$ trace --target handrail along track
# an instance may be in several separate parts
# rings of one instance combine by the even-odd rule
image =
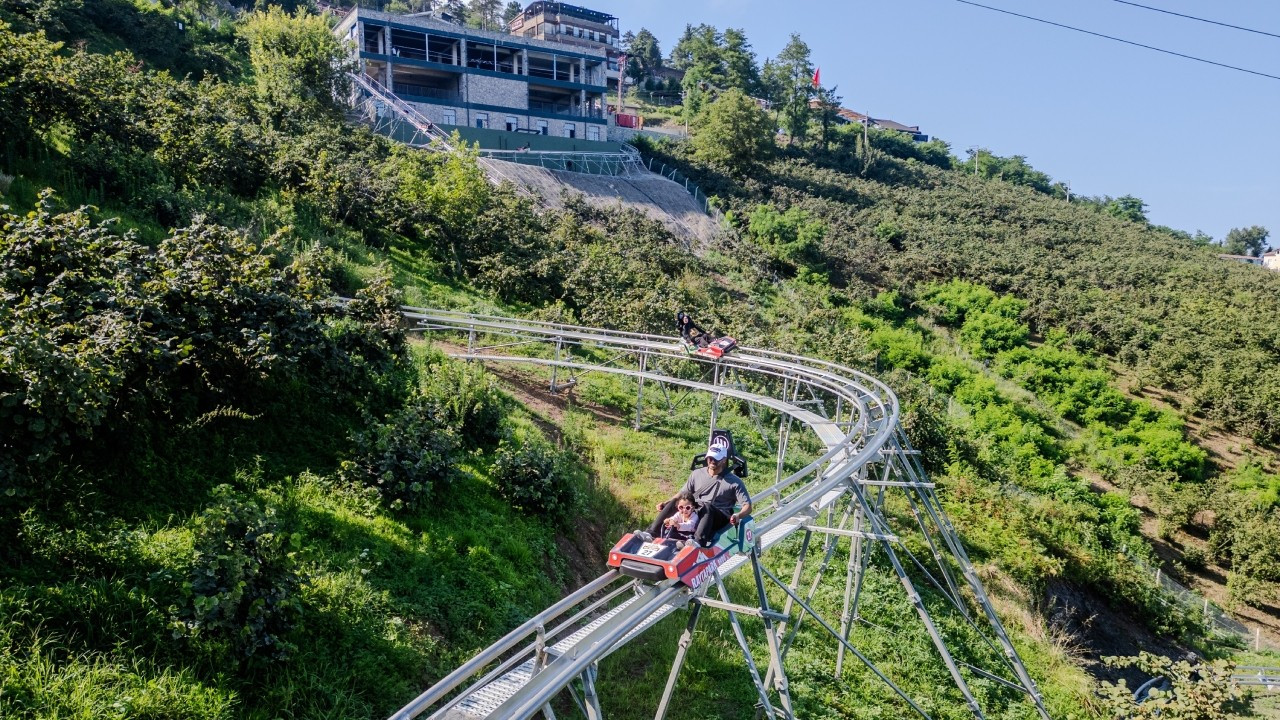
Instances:
[[[772,410],[779,418],[778,461],[772,484],[752,492],[759,553],[800,532],[806,549],[811,532],[884,541],[897,540],[868,498],[868,488],[906,487],[931,495],[933,486],[909,470],[911,452],[900,435],[898,399],[886,385],[869,375],[832,363],[746,346],[716,361],[690,357],[669,337],[445,310],[404,308],[404,316],[421,331],[466,336],[466,347],[449,351],[450,356],[486,362],[529,363],[552,367],[552,388],[558,371],[612,373],[637,379],[637,427],[640,419],[640,401],[646,382],[712,394],[712,427],[723,396]],[[610,570],[521,625],[431,687],[391,717],[406,720],[431,711],[430,718],[477,717],[526,718],[545,710],[554,696],[567,688],[589,716],[599,715],[594,683],[596,662],[676,610],[693,604],[689,635],[700,607],[700,593],[670,581],[647,587]],[[781,476],[791,424],[797,422],[814,434],[826,451],[799,471]],[[1020,679],[1004,683],[1027,692],[1046,719],[1038,693],[978,587],[975,591],[995,628],[1009,666]],[[976,716],[983,715],[895,556],[893,562],[952,675]],[[765,683],[755,678],[769,716],[774,717],[764,685],[774,679],[788,714],[790,710],[776,637],[770,646],[774,654]],[[705,373],[696,379],[662,371],[662,363],[704,362]],[[511,347],[538,343],[555,346],[553,358],[507,353]],[[762,576],[755,556],[734,556],[719,568],[721,578],[751,561],[759,584]],[[824,510],[830,522],[839,503],[849,502],[839,529],[814,528],[814,521]],[[564,352],[575,346],[616,354],[612,361],[600,363]],[[680,654],[658,713],[663,713],[684,653]],[[847,616],[854,570],[852,552],[845,601]],[[952,532],[948,521],[934,513],[940,533]],[[897,482],[889,479],[893,462],[902,463]],[[856,514],[855,530],[842,529],[851,512]],[[919,712],[919,707],[890,681],[891,687]],[[478,344],[489,337],[510,340],[490,345]],[[614,364],[622,356],[636,359],[629,365]],[[972,590],[977,576],[964,573]],[[582,698],[570,683],[580,681]],[[849,621],[842,628],[847,641]]]

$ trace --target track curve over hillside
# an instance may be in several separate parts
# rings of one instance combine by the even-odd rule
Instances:
[[[596,682],[597,661],[674,612],[689,607],[690,622],[659,704],[657,718],[665,715],[700,610],[706,606],[728,611],[763,708],[769,717],[794,717],[784,667],[786,650],[806,614],[836,637],[838,678],[847,649],[923,717],[929,717],[916,701],[849,641],[872,543],[886,554],[921,621],[919,632],[928,633],[962,700],[978,718],[985,714],[967,685],[976,678],[998,683],[1026,695],[1041,717],[1048,718],[1039,693],[1014,650],[900,426],[898,400],[887,385],[866,374],[828,362],[757,348],[742,348],[718,361],[688,356],[673,338],[519,319],[407,307],[403,314],[420,331],[448,338],[454,357],[489,363],[527,363],[551,368],[552,391],[571,385],[584,373],[612,373],[636,380],[637,427],[647,387],[671,402],[667,387],[711,395],[710,427],[716,427],[721,399],[732,398],[748,407],[765,446],[777,454],[776,469],[750,478],[759,550],[731,558],[719,568],[719,577],[695,590],[669,580],[651,586],[609,571],[531,619],[437,683],[392,717],[405,720],[430,711],[430,718],[479,717],[526,718],[541,712],[551,717],[550,700],[566,689],[588,718],[602,717]],[[915,589],[921,578],[940,594],[986,639],[993,668],[956,660]],[[811,608],[814,594],[840,540],[851,542],[840,631]],[[886,491],[904,493],[917,526],[907,529],[926,540],[934,565],[929,567],[907,547],[885,511]],[[804,540],[791,583],[784,582],[760,561],[761,553],[796,534]],[[743,613],[763,618],[771,657],[765,667],[757,668],[736,618]],[[720,578],[745,566],[754,571],[760,593],[744,606],[731,602]],[[811,434],[807,445],[824,449],[817,458],[784,476],[793,427]],[[806,599],[798,583],[813,535],[824,538],[825,557]],[[787,599],[780,613],[770,608],[765,588],[766,577],[785,591]],[[900,556],[923,572],[908,575]],[[776,443],[763,428],[777,423]],[[721,595],[717,601],[707,595],[713,584]]]

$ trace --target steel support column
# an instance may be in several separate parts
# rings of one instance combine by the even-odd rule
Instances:
[[[677,651],[655,715],[655,720],[664,720],[671,700],[678,677],[692,641],[702,608],[701,604],[694,604],[690,611],[690,617],[678,642]]]
[[[644,384],[644,374],[646,370],[648,354],[647,352],[640,353],[639,367],[640,373],[637,377],[638,384],[637,389],[636,412],[634,425],[634,429],[638,431],[641,427],[641,417],[643,396]]]
[[[756,688],[761,705],[763,711],[770,720],[776,720],[775,711],[769,699],[767,687],[761,680],[758,669],[736,614],[730,610],[729,618],[737,641],[744,655],[753,683]],[[723,601],[731,602],[719,572],[715,572],[715,581],[720,595]]]

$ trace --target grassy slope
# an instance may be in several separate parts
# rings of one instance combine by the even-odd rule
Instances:
[[[440,510],[408,518],[389,515],[332,482],[334,461],[343,454],[351,419],[308,418],[290,432],[245,441],[262,428],[210,430],[189,438],[195,457],[176,458],[164,477],[198,477],[197,489],[230,481],[283,508],[288,526],[304,534],[304,556],[313,581],[306,593],[308,612],[295,661],[278,670],[231,671],[214,658],[192,657],[177,648],[166,632],[167,612],[153,591],[183,569],[191,549],[191,517],[203,504],[202,494],[164,498],[163,487],[128,504],[128,511],[79,497],[80,507],[53,504],[17,519],[24,547],[11,549],[24,563],[5,567],[1,664],[10,673],[4,694],[15,714],[36,717],[381,717],[535,608],[545,606],[583,571],[566,558],[599,556],[607,539],[646,514],[653,499],[668,491],[703,432],[697,408],[649,433],[637,433],[576,413],[559,420],[564,441],[588,466],[593,480],[590,509],[609,519],[599,534],[567,556],[554,527],[511,510],[492,493],[483,456],[466,461],[462,479],[443,496]],[[993,566],[987,575],[1000,594],[1020,649],[1050,699],[1055,716],[1087,715],[1088,681],[1028,607],[1034,601]],[[894,715],[902,707],[857,667],[841,685],[826,679],[833,646],[819,635],[805,634],[793,653],[795,694],[807,714],[849,717]],[[682,683],[681,702],[690,714],[708,717],[738,717],[753,699],[726,623],[711,616],[705,623]],[[379,260],[390,259],[412,304],[504,310],[487,298],[442,278],[433,265],[412,251],[368,249],[336,228],[314,228],[348,255],[354,276],[365,276]],[[646,717],[684,619],[675,617],[658,628],[653,637],[612,657],[605,677],[644,680],[620,682],[606,709],[621,717]],[[813,302],[807,288],[761,289],[749,273],[739,276],[726,261],[726,294],[759,302],[762,335],[783,338],[798,306]],[[862,628],[857,642],[902,672],[932,655],[922,641]],[[592,378],[579,391],[583,400],[613,406],[627,418],[630,389]],[[939,678],[921,673],[912,690],[939,705],[939,717],[966,716],[953,697],[935,692]],[[891,603],[874,618],[887,627],[903,620],[907,607]],[[7,200],[28,207],[33,184],[24,179]],[[735,598],[751,593],[739,577],[729,587]],[[1026,708],[1014,704],[998,716],[1027,717]],[[141,217],[134,222],[161,237],[164,232]],[[740,437],[751,435],[744,419],[735,418]],[[69,518],[79,532],[59,536]],[[828,594],[821,598],[828,608],[839,599]],[[44,173],[45,181],[57,185],[56,173]]]

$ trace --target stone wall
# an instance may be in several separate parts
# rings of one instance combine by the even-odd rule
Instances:
[[[460,88],[466,101],[470,103],[498,106],[515,109],[528,109],[528,83],[523,81],[467,73],[460,78]]]

